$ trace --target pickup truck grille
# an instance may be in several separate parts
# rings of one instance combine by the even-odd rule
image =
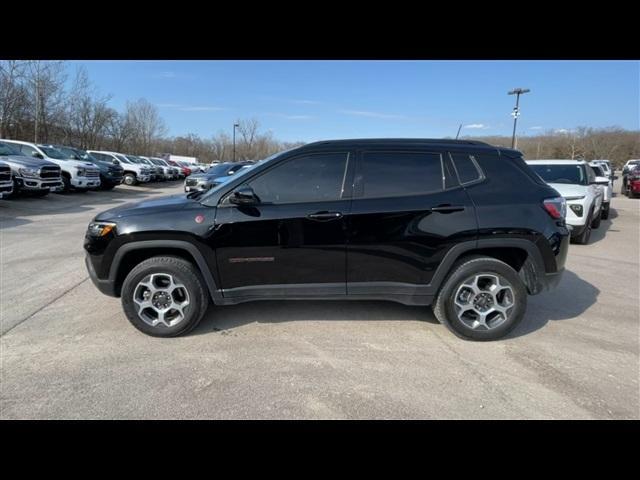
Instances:
[[[141,175],[149,175],[150,173],[149,169],[143,168],[141,170]]]
[[[91,170],[87,169],[85,175],[87,177],[99,177],[99,170]]]
[[[11,180],[11,171],[10,167],[6,166],[0,166],[0,182],[6,182]]]
[[[186,182],[186,186],[193,186],[197,185],[197,180],[195,179],[187,179]]]
[[[47,178],[60,178],[61,174],[61,170],[59,166],[43,166],[40,170],[40,178],[46,179]]]
[[[163,175],[164,173],[163,169],[160,167],[158,167],[154,170],[156,170],[156,174],[159,175]]]

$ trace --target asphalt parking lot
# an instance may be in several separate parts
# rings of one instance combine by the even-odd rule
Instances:
[[[258,302],[210,309],[200,326],[187,337],[159,339],[146,336],[131,327],[121,310],[120,300],[101,295],[89,280],[83,261],[82,239],[88,222],[97,212],[125,202],[183,191],[181,182],[141,187],[118,187],[112,192],[94,192],[0,201],[0,290],[1,294],[0,383],[0,418],[7,419],[169,419],[272,419],[462,418],[601,419],[640,419],[639,355],[639,265],[640,201],[616,195],[609,220],[604,220],[587,246],[571,245],[566,273],[557,290],[530,298],[524,322],[506,339],[485,344],[461,341],[436,322],[429,309],[382,302]]]

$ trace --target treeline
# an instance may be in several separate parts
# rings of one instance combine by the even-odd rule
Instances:
[[[631,131],[616,127],[598,128],[580,127],[570,131],[549,131],[538,135],[519,137],[517,143],[517,149],[523,152],[526,159],[582,159],[586,160],[609,159],[617,168],[621,168],[627,160],[634,158],[640,158],[640,131]],[[511,137],[501,136],[486,136],[484,137],[464,137],[464,138],[480,140],[498,146],[511,147]]]
[[[0,60],[0,138],[6,138],[74,146],[79,148],[111,150],[140,155],[159,155],[166,153],[198,157],[203,162],[232,160],[233,156],[233,140],[230,134],[219,132],[211,138],[203,138],[194,134],[167,138],[167,127],[156,106],[143,98],[127,102],[123,111],[118,111],[108,105],[112,96],[99,93],[83,68],[78,69],[69,82],[69,72],[65,62]],[[303,143],[289,143],[276,140],[270,132],[261,133],[257,119],[238,120],[235,160],[259,159]]]
[[[203,138],[194,134],[167,138],[167,127],[156,106],[143,98],[127,102],[123,111],[118,111],[108,106],[112,96],[98,92],[83,68],[77,69],[70,81],[66,62],[0,60],[0,138],[7,138],[69,145],[87,149],[102,149],[142,155],[159,155],[166,153],[198,157],[203,162],[232,160],[233,156],[233,143],[231,133],[221,131],[209,138]],[[538,135],[519,137],[517,146],[527,158],[596,159],[609,159],[618,167],[631,158],[640,158],[640,132],[614,127],[600,129],[582,127],[569,131],[550,131]],[[262,133],[257,119],[237,120],[236,160],[264,158],[276,152],[299,145],[304,142],[289,143],[278,141],[270,132]],[[495,145],[511,146],[511,138],[506,136],[472,137]]]

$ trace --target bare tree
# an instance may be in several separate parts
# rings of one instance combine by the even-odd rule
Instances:
[[[33,108],[34,142],[48,141],[51,127],[61,125],[64,115],[64,102],[65,98],[64,85],[66,80],[65,65],[63,61],[43,61],[38,60],[28,62],[27,75],[28,82],[33,92]]]
[[[157,107],[144,98],[132,102],[128,102],[126,108],[126,117],[133,131],[131,146],[133,153],[140,154],[145,154],[152,150],[152,145],[155,140],[165,135],[167,131],[164,121],[160,116]]]
[[[14,60],[0,61],[0,137],[10,136],[9,132],[11,126],[15,126],[19,121],[20,105],[25,103],[27,96],[27,91],[24,85],[27,62]]]
[[[242,138],[242,140],[238,146],[237,151],[239,157],[246,160],[249,159],[254,159],[255,153],[253,149],[259,127],[259,123],[257,119],[251,118],[252,119],[240,120],[237,121],[238,126],[238,130]]]

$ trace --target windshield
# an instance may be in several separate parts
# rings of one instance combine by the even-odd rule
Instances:
[[[225,163],[223,164],[219,164],[208,169],[207,174],[213,176],[221,176],[225,175],[227,171],[233,164]]]
[[[5,143],[0,143],[0,156],[16,155],[18,156],[22,154],[16,149],[12,146]]]
[[[71,160],[80,161],[85,161],[76,151],[70,148],[64,147],[56,147],[58,151],[59,151],[65,155],[67,159]]]
[[[121,161],[125,163],[129,164],[133,163],[124,155],[120,154],[116,154],[116,157]]]
[[[64,153],[57,149],[52,147],[48,147],[40,146],[39,147],[47,156],[51,158],[65,160],[70,159]]]
[[[126,155],[126,157],[130,162],[135,164],[139,164],[143,163],[140,159],[134,156],[130,155]]]
[[[533,164],[529,164],[533,171],[539,175],[546,183],[552,183],[587,185],[587,179],[585,170],[583,165],[544,164],[540,165]]]

